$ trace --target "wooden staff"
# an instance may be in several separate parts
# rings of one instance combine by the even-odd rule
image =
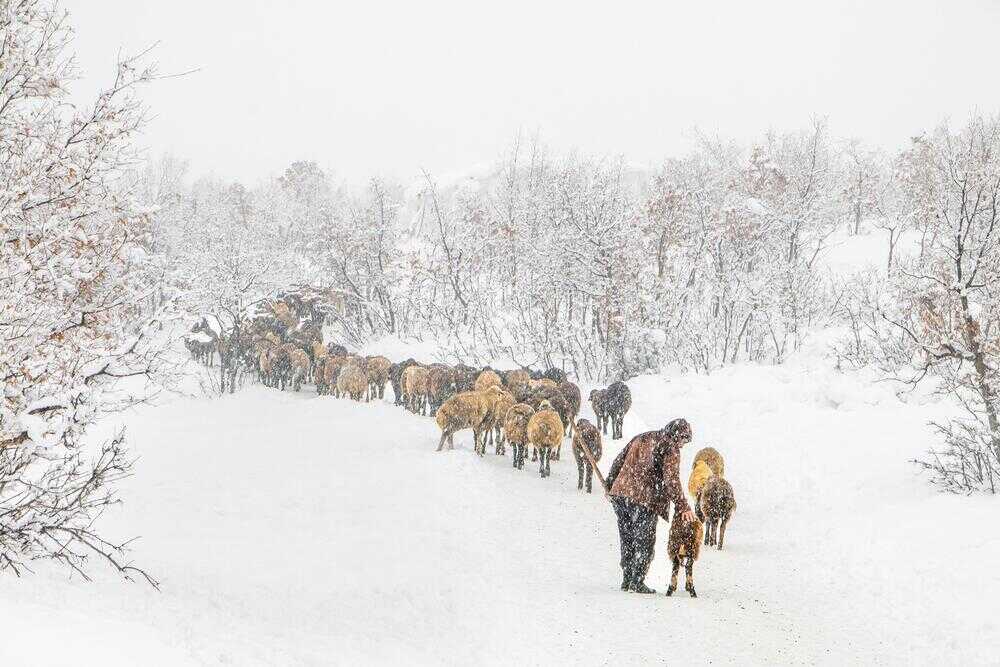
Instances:
[[[609,491],[605,479],[598,466],[588,446],[581,441],[580,449],[583,454],[592,467],[595,474],[596,474],[604,492],[605,497],[610,498]]]

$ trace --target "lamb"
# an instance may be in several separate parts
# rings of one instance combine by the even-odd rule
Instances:
[[[368,391],[371,398],[383,399],[385,386],[389,379],[389,370],[391,366],[391,362],[384,356],[370,356],[366,358],[367,366],[367,377],[369,386]]]
[[[524,403],[518,403],[508,409],[503,422],[503,428],[506,439],[511,445],[512,449],[513,467],[517,469],[523,469],[528,439],[527,432],[527,426],[535,411],[533,407]]]
[[[732,487],[729,482],[719,475],[713,475],[707,481],[701,490],[696,502],[695,511],[699,519],[707,524],[707,530],[705,536],[705,544],[712,546],[717,544],[718,549],[722,551],[726,527],[736,507],[736,503]]]
[[[492,386],[502,387],[501,379],[497,373],[490,369],[486,369],[480,373],[475,382],[475,391],[482,391]]]
[[[426,415],[426,405],[428,370],[421,366],[415,365],[405,368],[402,377],[402,391],[407,409],[416,414]]]
[[[609,416],[607,390],[595,390],[590,391],[589,399],[597,420],[597,428],[606,434],[608,429],[606,427]]]
[[[696,499],[707,481],[711,477],[715,474],[709,465],[704,460],[697,460],[689,477],[688,490],[691,497]]]
[[[453,438],[455,433],[466,428],[472,428],[474,436],[474,450],[477,454],[482,455],[481,442],[486,425],[488,414],[498,390],[492,388],[482,392],[463,392],[449,398],[436,412],[435,419],[441,431],[441,438],[436,451],[441,451],[447,439],[450,449],[454,449]]]
[[[538,457],[540,461],[540,476],[544,478],[551,475],[549,464],[552,452],[561,442],[563,435],[563,426],[559,415],[548,401],[544,400],[539,404],[539,409],[529,420],[527,430],[528,440],[539,452]]]
[[[697,597],[693,582],[693,562],[698,559],[704,530],[703,524],[699,520],[685,521],[682,516],[678,515],[671,524],[667,548],[667,553],[672,562],[672,569],[671,582],[666,592],[669,597],[677,588],[677,579],[680,566],[683,560],[685,568],[686,576],[685,590],[689,592],[691,597]]]
[[[592,493],[592,486],[593,467],[590,461],[583,453],[582,448],[586,447],[595,462],[600,460],[602,453],[601,433],[589,420],[581,418],[576,423],[573,438],[573,452],[578,471],[578,490],[582,490],[584,486],[584,477],[586,481],[586,493]]]
[[[393,389],[394,395],[394,405],[403,405],[403,396],[401,384],[403,373],[407,367],[420,364],[411,358],[404,361],[391,365],[389,372],[389,379]]]
[[[357,365],[348,364],[341,369],[337,380],[337,385],[338,393],[342,396],[347,396],[356,401],[361,401],[366,392],[368,384],[366,376]]]
[[[631,407],[631,394],[627,385],[624,382],[618,381],[609,386],[606,391],[608,413],[612,423],[612,439],[621,439],[623,436],[623,423],[624,417]]]
[[[724,478],[724,460],[721,454],[715,449],[711,447],[705,447],[698,451],[695,456],[692,468],[696,467],[699,461],[703,461],[712,471],[716,475]]]

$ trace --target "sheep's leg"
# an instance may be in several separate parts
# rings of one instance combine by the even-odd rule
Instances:
[[[540,464],[539,462],[540,477],[545,478],[545,468],[544,459],[545,455],[544,450],[539,453],[539,458]]]
[[[672,567],[671,582],[665,594],[670,597],[677,587],[677,582],[680,565],[680,561],[678,557],[674,557],[672,561]]]
[[[532,449],[532,457],[531,461],[534,462],[538,459],[538,448],[533,446]]]
[[[445,443],[446,439],[449,435],[448,430],[443,430],[438,446],[436,450],[438,452],[442,451],[443,447]]]
[[[721,520],[721,524],[719,529],[718,546],[718,550],[722,550],[723,548],[724,537],[727,524],[729,520],[728,515]]]
[[[589,461],[586,464],[586,490],[587,494],[592,493],[592,486],[593,468]]]
[[[691,597],[697,597],[693,582],[693,557],[688,556],[685,563],[686,581],[685,589],[689,592]]]
[[[576,455],[576,452],[574,452],[576,460],[578,472],[578,490],[582,490],[584,483],[584,463],[580,455]]]

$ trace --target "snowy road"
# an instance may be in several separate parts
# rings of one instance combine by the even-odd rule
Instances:
[[[388,403],[361,405],[309,393],[285,394],[257,386],[219,400],[183,400],[128,416],[129,436],[141,463],[124,490],[126,505],[106,519],[113,534],[142,536],[135,557],[162,579],[162,593],[120,583],[103,573],[89,585],[44,570],[32,578],[0,580],[0,626],[17,636],[45,638],[55,625],[79,639],[45,653],[51,664],[180,664],[434,664],[827,663],[923,664],[938,661],[989,664],[1000,630],[989,609],[989,596],[1000,600],[1000,581],[989,566],[1000,554],[995,501],[936,496],[906,462],[927,447],[929,407],[901,405],[888,391],[831,373],[821,379],[794,364],[779,368],[738,367],[709,377],[639,378],[631,383],[636,403],[624,426],[628,436],[683,415],[693,423],[696,441],[683,452],[685,470],[698,447],[710,444],[722,450],[739,505],[723,552],[705,549],[694,571],[699,598],[627,595],[618,591],[617,538],[613,514],[601,496],[577,493],[575,465],[566,451],[545,481],[529,463],[523,472],[510,469],[510,457],[474,457],[469,433],[457,438],[454,452],[435,453],[436,427],[431,419],[414,417]],[[5,664],[35,664],[38,654],[29,641],[0,649]],[[670,566],[659,557],[646,581],[662,592]],[[604,469],[624,441],[606,442]],[[661,522],[657,554],[665,552],[666,525]]]

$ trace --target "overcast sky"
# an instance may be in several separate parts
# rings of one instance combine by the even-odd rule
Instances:
[[[814,115],[828,116],[834,133],[892,146],[947,117],[962,122],[971,110],[1000,111],[996,69],[1000,3],[990,2],[690,2],[614,2],[591,8],[582,3],[409,1],[299,2],[287,0],[62,0],[76,26],[78,63],[87,75],[73,91],[83,97],[110,76],[117,50],[133,51],[159,40],[155,55],[164,73],[200,68],[194,75],[156,83],[144,94],[155,116],[145,135],[152,153],[168,151],[190,160],[193,172],[251,181],[279,172],[294,159],[309,158],[355,183],[374,174],[407,180],[423,168],[440,175],[494,160],[518,131],[537,132],[552,149],[621,154],[638,163],[652,163],[687,150],[695,129],[748,141],[769,128],[788,130],[804,127]]]

